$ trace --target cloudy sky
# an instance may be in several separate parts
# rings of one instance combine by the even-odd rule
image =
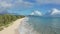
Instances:
[[[3,11],[8,11],[10,13],[15,13],[23,15],[28,15],[32,13],[32,12],[37,10],[43,13],[44,14],[50,10],[55,9],[56,9],[60,10],[60,0],[0,0],[0,12]]]

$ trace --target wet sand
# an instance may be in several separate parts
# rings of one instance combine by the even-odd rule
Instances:
[[[13,24],[6,28],[3,29],[5,30],[0,31],[0,34],[19,34],[18,28],[20,24],[26,17],[19,19],[17,19],[17,20],[13,22]]]

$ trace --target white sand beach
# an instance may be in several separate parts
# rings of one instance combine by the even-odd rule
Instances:
[[[17,20],[13,22],[13,24],[1,31],[0,30],[0,34],[19,34],[18,28],[20,24],[26,17],[25,18],[19,19],[17,19]]]

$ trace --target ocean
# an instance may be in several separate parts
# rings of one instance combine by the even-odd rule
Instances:
[[[19,30],[20,34],[60,34],[60,18],[56,17],[45,17],[33,16],[27,16],[27,18],[23,21],[19,27]]]

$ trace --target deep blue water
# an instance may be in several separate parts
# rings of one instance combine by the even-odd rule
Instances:
[[[51,17],[44,17],[32,16],[28,16],[28,18],[29,18],[27,22],[30,26],[29,26],[26,24],[28,27],[25,28],[27,28],[31,26],[33,26],[29,29],[33,28],[36,32],[39,32],[37,33],[36,34],[40,33],[38,34],[60,34],[60,18],[54,17],[55,18]],[[28,34],[30,34],[29,32]],[[33,32],[33,31],[32,30],[32,32]],[[31,32],[31,34],[32,34],[32,33]]]

